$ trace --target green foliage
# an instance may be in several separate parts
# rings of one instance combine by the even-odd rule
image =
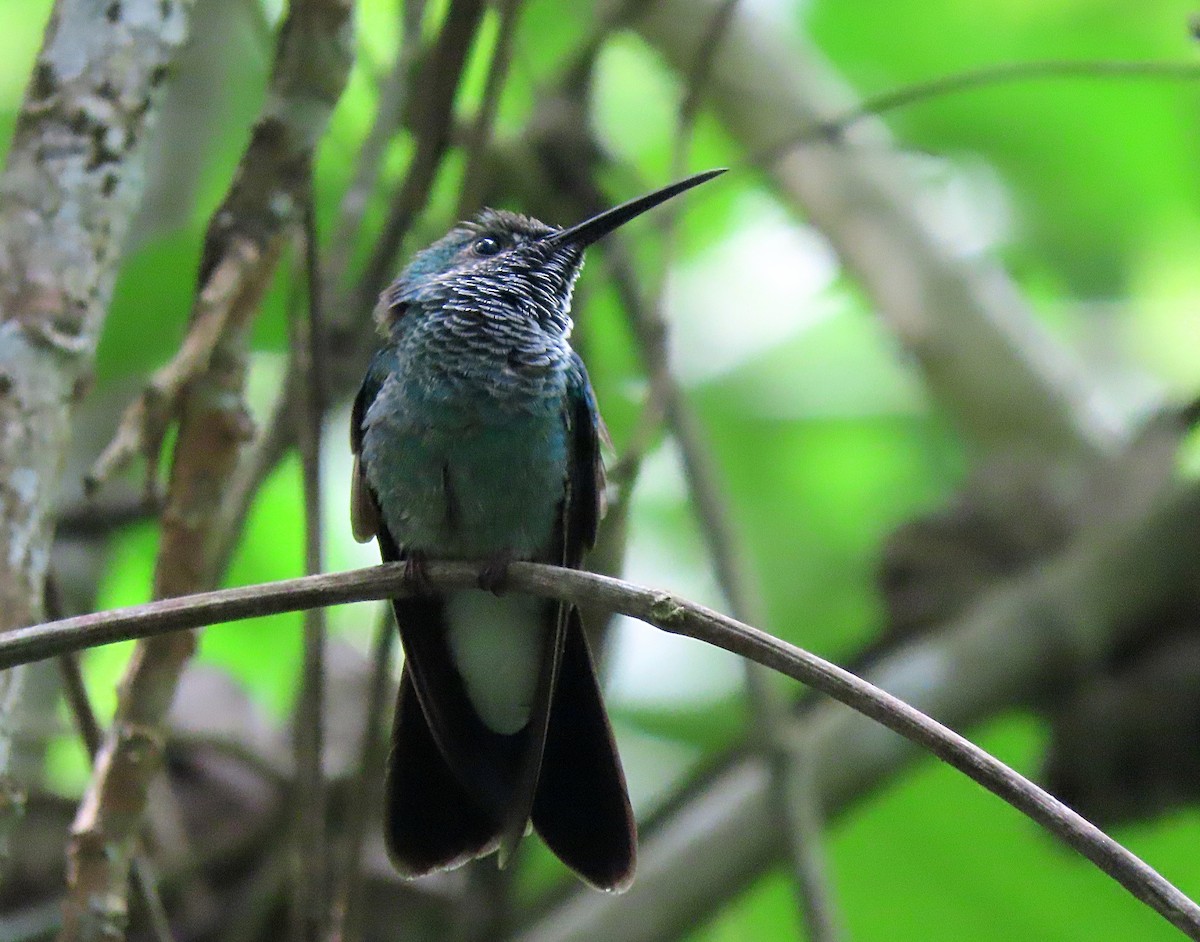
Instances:
[[[1142,259],[1142,246],[1163,230],[1194,219],[1200,195],[1194,171],[1196,143],[1191,120],[1198,102],[1196,83],[1092,78],[1028,81],[928,101],[889,118],[901,132],[903,145],[938,154],[982,154],[1003,175],[1017,218],[1021,242],[1014,253],[1023,265],[1048,268],[1064,281],[1064,290],[1074,297],[1103,298],[1121,292]],[[1195,8],[1182,0],[1153,0],[1138,5],[1135,16],[1127,3],[1072,0],[1050,4],[1004,2],[971,5],[944,0],[902,8],[872,0],[813,3],[807,19],[814,40],[835,60],[863,96],[886,92],[897,85],[997,64],[1042,60],[1195,61],[1187,24]]]
[[[849,929],[855,938],[992,939],[1174,939],[1177,934],[1090,865],[1061,848],[1050,846],[1028,820],[946,767],[929,762],[870,803],[835,835],[830,851]],[[1043,742],[1036,720],[1016,717],[991,724],[976,740],[1023,773],[1036,776]],[[1114,836],[1171,869],[1160,853],[1152,828],[1127,828]]]

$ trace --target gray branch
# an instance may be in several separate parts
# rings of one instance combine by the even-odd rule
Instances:
[[[126,236],[141,197],[144,141],[157,115],[168,68],[185,37],[192,0],[130,0],[112,5],[82,0],[61,0],[55,5],[18,119],[0,190],[0,632],[41,620],[52,533],[52,501],[69,439],[73,409],[86,390]],[[19,673],[0,679],[0,804],[9,823],[18,817],[6,812],[20,808],[20,790],[8,765],[22,685]]]
[[[72,407],[85,390],[118,267],[122,246],[140,197],[142,146],[172,57],[184,37],[190,1],[129,0],[106,7],[86,0],[60,0],[54,10],[19,119],[0,188],[0,429],[0,480],[4,481],[0,512],[0,631],[39,618],[50,541],[49,506],[68,438]]]

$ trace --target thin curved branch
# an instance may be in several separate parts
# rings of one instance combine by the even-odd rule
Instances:
[[[957,728],[966,729],[1014,710],[1042,707],[1066,679],[1090,676],[1140,633],[1147,620],[1193,596],[1200,577],[1200,486],[1190,485],[1163,495],[1134,515],[1088,524],[1060,551],[981,595],[966,610],[918,639],[910,640],[867,667],[871,681]],[[639,850],[639,878],[622,898],[604,897],[572,885],[512,936],[522,942],[586,942],[599,938],[619,938],[627,942],[667,942],[703,920],[783,858],[786,848],[769,796],[769,771],[757,758],[729,756],[650,821]],[[911,766],[917,752],[911,743],[885,733],[863,716],[825,699],[804,704],[791,725],[801,745],[812,751],[813,794],[819,810],[827,817],[842,815]]]
[[[750,162],[759,165],[772,163],[782,158],[791,149],[808,143],[836,141],[853,125],[865,119],[936,98],[987,87],[1020,82],[1056,79],[1085,79],[1150,80],[1194,83],[1200,79],[1200,64],[1180,62],[1097,60],[1093,61],[1047,60],[1030,62],[1004,63],[937,77],[896,88],[868,99],[840,116],[800,129],[777,143],[763,148],[750,158]]]
[[[700,640],[753,660],[819,690],[922,747],[988,789],[1087,858],[1192,939],[1200,940],[1200,907],[1138,857],[1042,789],[971,742],[906,703],[828,661],[749,626],[672,594],[589,573],[524,562],[511,564],[508,582],[512,590],[603,608],[636,618],[666,631]],[[176,598],[19,629],[0,638],[0,668],[95,645],[243,618],[347,602],[404,596],[410,592],[402,564],[386,564],[377,567],[295,579]],[[477,587],[481,565],[457,562],[433,562],[427,567],[428,584],[443,590]]]

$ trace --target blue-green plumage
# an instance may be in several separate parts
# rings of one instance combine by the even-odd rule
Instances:
[[[455,383],[441,373],[453,360],[411,354],[385,378],[363,418],[362,461],[388,527],[407,545],[435,547],[441,555],[478,560],[507,552],[520,559],[547,554],[552,541],[567,465],[567,366],[555,365],[535,392],[516,385],[502,393],[480,369],[476,382]],[[400,360],[395,349],[382,351],[394,365]]]
[[[516,214],[487,210],[417,255],[383,297],[378,312],[385,343],[369,367],[351,419],[356,462],[352,516],[357,538],[378,537],[384,559],[405,559],[417,580],[425,557],[487,562],[490,588],[499,588],[507,562],[522,558],[577,568],[595,537],[604,486],[599,451],[601,425],[585,368],[569,345],[571,293],[587,244],[646,209],[716,174],[696,176],[563,231]],[[605,889],[620,889],[633,877],[636,837],[624,781],[577,613],[566,606],[520,595],[498,595],[483,589],[442,594],[427,593],[394,602],[406,655],[388,775],[387,838],[394,861],[412,875],[452,867],[500,847],[503,859],[531,821],[551,849],[587,881]]]

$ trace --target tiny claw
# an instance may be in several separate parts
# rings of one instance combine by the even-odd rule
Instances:
[[[405,580],[418,595],[428,595],[433,594],[433,587],[429,579],[427,569],[427,557],[423,552],[414,550],[406,553],[404,559],[403,575]]]
[[[480,589],[488,591],[497,596],[502,595],[505,590],[508,577],[508,568],[512,557],[508,554],[501,554],[488,561],[482,568],[477,578],[477,584]]]

